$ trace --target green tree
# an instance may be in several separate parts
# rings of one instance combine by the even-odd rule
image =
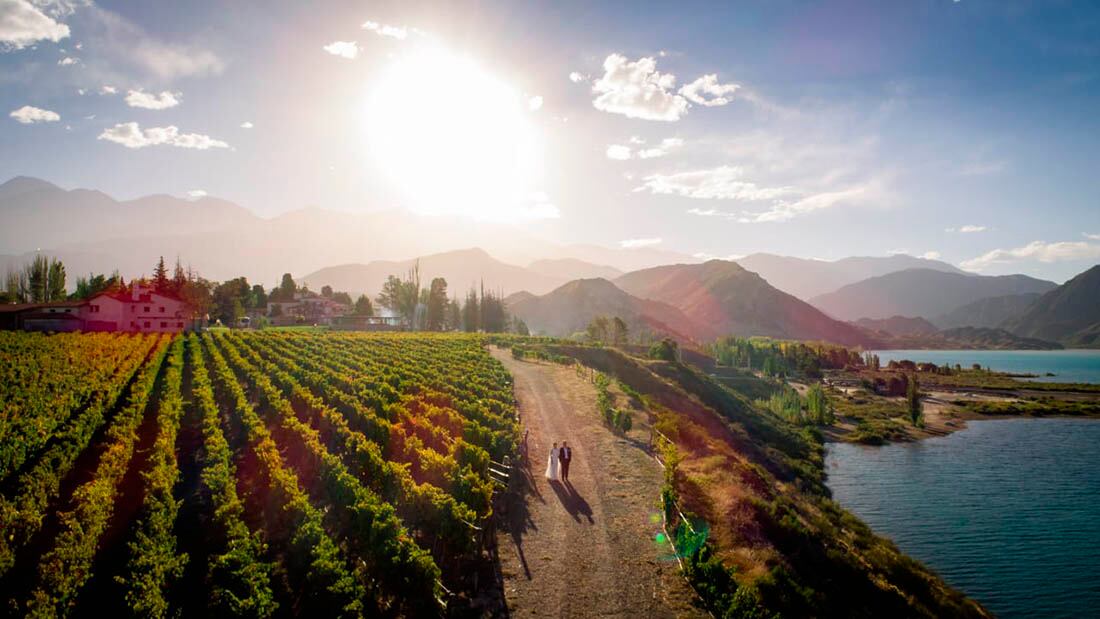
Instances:
[[[325,298],[332,298],[333,294],[333,289],[331,285],[322,285],[321,296]]]
[[[259,309],[263,309],[267,307],[268,300],[268,296],[265,291],[263,286],[259,284],[252,285],[250,296],[250,307]]]
[[[462,320],[462,310],[461,305],[456,295],[448,302],[447,317],[447,329],[452,331],[462,329],[463,325]]]
[[[269,297],[269,301],[288,302],[293,301],[294,295],[297,291],[297,287],[290,273],[284,273],[281,279],[280,285],[274,289]]]
[[[679,361],[679,351],[677,342],[669,338],[665,338],[651,346],[648,352],[650,358],[674,362]]]
[[[349,306],[353,304],[350,294],[346,292],[335,292],[332,297],[333,301]]]
[[[21,303],[43,303],[62,300],[66,299],[65,270],[64,265],[59,260],[40,255],[36,255],[29,264],[24,265],[20,272],[9,272],[6,284],[8,296]]]
[[[404,280],[392,275],[388,277],[376,299],[379,305],[402,317],[412,329],[420,328],[417,311],[421,296],[419,261],[416,261]]]
[[[498,333],[506,331],[509,325],[507,313],[502,298],[491,291],[486,294],[483,289],[480,304],[480,324],[483,331],[491,333]]]
[[[822,425],[828,425],[832,423],[834,419],[833,414],[829,406],[828,400],[821,383],[814,383],[809,387],[806,397],[806,408],[810,418],[813,422]]]
[[[426,305],[427,307],[427,316],[426,321],[428,330],[433,331],[438,331],[443,330],[446,322],[447,304],[448,304],[447,293],[447,281],[443,278],[437,277],[432,280],[430,286]]]
[[[606,316],[598,315],[592,319],[586,328],[586,333],[587,339],[591,342],[605,342],[609,341],[610,327],[610,322]]]
[[[620,316],[614,316],[610,322],[611,340],[615,346],[622,346],[626,344],[628,340],[628,327],[625,321]]]
[[[163,256],[160,256],[158,261],[154,269],[153,282],[154,290],[159,293],[165,293],[170,291],[169,281],[167,268]]]
[[[907,405],[911,421],[914,426],[923,427],[923,407],[921,399],[919,383],[916,376],[911,376],[907,386],[906,395]]]
[[[477,332],[480,327],[480,311],[477,292],[475,288],[471,288],[467,295],[463,308],[462,313],[463,330],[467,332]]]
[[[365,294],[361,294],[355,302],[354,307],[354,314],[358,316],[365,316],[369,317],[374,315],[373,307],[369,298]]]
[[[251,293],[251,289],[245,277],[239,277],[219,284],[214,289],[212,295],[214,318],[221,320],[223,324],[228,326],[235,325],[238,319],[244,315]]]

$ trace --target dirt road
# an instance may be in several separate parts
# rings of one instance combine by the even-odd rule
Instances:
[[[497,534],[508,615],[523,617],[660,617],[706,616],[690,604],[694,594],[680,575],[677,563],[655,539],[661,530],[658,502],[663,471],[645,450],[650,430],[643,414],[635,415],[635,429],[626,437],[616,436],[599,420],[594,386],[573,370],[553,364],[515,361],[507,351],[494,350],[493,354],[513,373],[523,429],[528,430],[529,466],[522,471],[522,491],[504,514],[509,524]],[[574,449],[569,483],[549,482],[544,475],[551,443],[565,440]]]

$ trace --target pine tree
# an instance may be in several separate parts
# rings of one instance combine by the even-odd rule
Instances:
[[[153,280],[153,286],[155,291],[161,293],[169,292],[169,280],[167,270],[163,256],[160,256],[157,265],[155,266]]]

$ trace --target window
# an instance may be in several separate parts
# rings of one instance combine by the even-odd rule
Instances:
[[[167,328],[168,323],[164,321],[163,320],[160,324],[160,327],[163,328]]]
[[[144,327],[148,329],[151,325],[150,321],[145,321],[144,323]]]
[[[144,306],[144,310],[142,310],[146,313],[150,312],[151,309],[150,306]]]
[[[178,321],[180,322],[177,322],[177,328],[183,328],[184,325],[182,321]]]
[[[89,308],[90,313],[99,313],[100,311],[100,306],[98,305],[90,305]]]
[[[131,310],[132,312],[136,312],[136,306],[132,305],[131,306]]]
[[[159,312],[161,313],[165,313],[165,308],[164,306],[160,306],[159,308]]]

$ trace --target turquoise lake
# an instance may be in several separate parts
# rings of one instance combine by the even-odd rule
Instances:
[[[930,362],[938,365],[959,363],[964,367],[977,363],[996,371],[1037,374],[1036,380],[1060,382],[1079,382],[1100,383],[1100,350],[1060,350],[1054,351],[982,350],[884,350],[874,352],[878,354],[883,365],[892,360],[908,359],[917,362]],[[1051,377],[1043,376],[1048,372],[1056,375]]]
[[[875,531],[894,540],[901,550],[925,563],[948,582],[1002,617],[1079,617],[1100,615],[1100,421],[1064,419],[1014,419],[970,422],[967,429],[947,436],[911,443],[872,447],[842,443],[829,445],[826,461],[828,484],[838,502],[868,523]]]

